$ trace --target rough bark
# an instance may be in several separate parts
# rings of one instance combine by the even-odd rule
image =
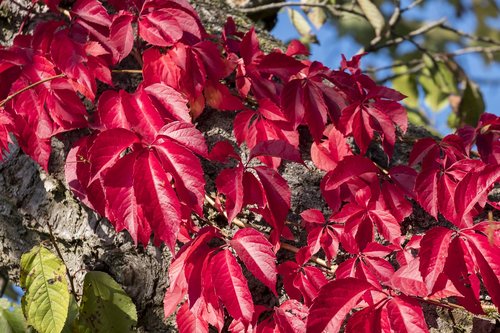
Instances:
[[[72,136],[68,134],[63,141],[53,139],[53,152],[50,165],[51,174],[46,174],[28,157],[15,147],[0,165],[0,273],[6,273],[13,281],[18,282],[20,255],[43,241],[51,248],[56,243],[70,272],[74,276],[77,294],[81,292],[82,280],[86,271],[95,270],[106,271],[121,284],[137,306],[139,319],[139,332],[162,332],[175,331],[174,321],[163,319],[163,298],[168,282],[167,271],[171,256],[166,247],[156,248],[151,245],[136,248],[126,232],[116,234],[110,223],[79,203],[68,190],[64,178],[64,159]],[[285,177],[289,182],[293,192],[293,208],[289,218],[293,221],[303,209],[325,207],[319,192],[320,173],[301,166],[289,164],[284,167]],[[208,30],[215,33],[220,31],[227,15],[235,17],[238,25],[245,29],[253,23],[227,6],[223,0],[202,0],[193,3]],[[198,126],[206,135],[209,145],[222,138],[231,139],[232,114],[209,111],[200,118]],[[13,5],[4,10],[2,15],[9,17],[1,22],[9,22],[9,26],[3,26],[2,33],[3,42],[8,41],[21,23],[23,11]],[[262,46],[267,50],[280,46],[279,42],[261,30]],[[394,160],[404,160],[412,145],[403,143],[399,146]],[[212,167],[206,166],[207,178],[213,179],[217,171]],[[422,131],[414,129],[411,135],[422,136]],[[214,190],[209,184],[207,191]]]

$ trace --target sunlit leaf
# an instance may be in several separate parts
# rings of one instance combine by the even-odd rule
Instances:
[[[70,299],[66,275],[66,268],[61,260],[54,254],[47,249],[41,246],[36,246],[32,250],[21,257],[21,276],[20,283],[25,291],[22,301],[23,310],[29,325],[33,326],[36,330],[42,333],[58,333],[62,331],[67,318]]]

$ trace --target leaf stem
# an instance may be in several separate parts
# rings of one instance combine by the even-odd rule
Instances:
[[[52,80],[60,78],[65,77],[65,74],[62,73],[57,75],[49,77],[46,78],[29,85],[19,90],[8,96],[2,101],[0,103],[0,107],[2,107],[8,102],[20,94],[37,86]]]

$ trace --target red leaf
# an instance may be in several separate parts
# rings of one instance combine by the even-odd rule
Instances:
[[[73,39],[69,37],[69,30],[61,30],[55,34],[51,47],[51,56],[54,62],[68,78],[72,79],[78,83],[79,91],[88,98],[92,100],[94,99],[96,90],[96,84],[94,76],[86,65],[87,57],[83,44],[78,43]]]
[[[140,36],[149,43],[153,45],[165,47],[170,46],[181,39],[184,32],[177,18],[178,12],[168,8],[163,8],[154,10],[148,13],[141,13],[138,22],[138,31]]]
[[[279,308],[275,308],[274,317],[276,323],[282,333],[292,333],[305,332],[306,328],[306,321],[309,313],[308,308],[301,303],[295,300],[287,300],[281,304]]]
[[[212,161],[216,161],[222,163],[226,163],[229,159],[231,157],[236,159],[237,160],[241,160],[240,156],[236,153],[234,148],[232,144],[228,141],[226,140],[222,140],[224,141],[219,141],[213,146],[211,151],[210,151],[208,159]]]
[[[498,246],[491,244],[487,237],[484,235],[470,231],[465,231],[466,236],[471,248],[483,282],[494,304],[500,309],[500,254]]]
[[[291,193],[287,183],[276,171],[267,167],[259,166],[253,168],[256,172],[263,187],[266,199],[266,209],[262,210],[257,210],[257,212],[262,214],[268,223],[280,234],[284,226],[287,215],[290,208],[291,200]]]
[[[289,143],[283,140],[268,140],[266,141],[262,141],[256,144],[250,152],[249,160],[257,156],[272,156],[281,158],[292,161],[297,163],[304,164],[300,154],[299,150]]]
[[[168,180],[168,176],[153,152],[146,150],[138,156],[134,168],[134,190],[137,197],[137,202],[142,208],[145,219],[148,221],[155,235],[155,244],[159,244],[164,241],[169,247],[172,253],[175,253],[175,245],[180,222],[182,217],[180,204],[175,192]]]
[[[134,184],[134,166],[138,153],[131,153],[118,160],[107,172],[113,177],[106,177],[104,184],[106,196],[108,203],[110,212],[115,223],[115,227],[118,232],[124,229],[127,229],[135,243],[148,244],[151,233],[151,227],[144,217],[142,208],[137,202],[137,197]]]
[[[300,41],[296,40],[291,40],[287,48],[286,54],[290,56],[300,55],[304,55],[308,56],[309,54],[309,50]]]
[[[484,314],[479,298],[480,288],[480,282],[476,274],[477,270],[475,266],[474,259],[470,252],[468,245],[460,236],[453,238],[448,251],[448,257],[446,262],[444,271],[447,277],[452,283],[455,291],[459,291],[454,296],[458,303],[474,314]]]
[[[298,133],[292,130],[282,111],[278,106],[268,99],[259,100],[259,106],[258,111],[246,110],[238,114],[234,121],[234,133],[239,145],[245,142],[248,148],[252,149],[261,142],[271,140],[280,140],[285,141],[294,147],[298,148],[299,142]],[[271,167],[276,168],[280,165],[281,159],[276,157],[266,156],[258,156],[259,160]]]
[[[314,300],[309,310],[309,315],[307,321],[307,332],[315,333],[326,332],[337,332],[342,325],[345,317],[359,302],[362,295],[369,290],[373,290],[373,287],[368,283],[364,281],[352,278],[335,280],[328,283],[321,289],[319,294]]]
[[[426,168],[421,171],[418,175],[416,179],[415,186],[415,191],[417,195],[417,199],[420,205],[432,216],[437,219],[438,217],[438,182],[440,174],[439,168]]]
[[[328,88],[323,88],[321,84],[307,78],[308,79],[296,79],[292,80],[286,84],[281,95],[281,105],[288,119],[293,123],[295,128],[304,121],[308,124],[311,134],[317,143],[321,139],[327,119],[328,110],[322,90]]]
[[[10,116],[5,112],[3,108],[0,108],[0,162],[2,161],[4,154],[4,153],[9,151],[9,144],[10,140],[9,136],[10,128],[12,125],[12,120]]]
[[[121,61],[126,57],[127,57],[133,48],[134,40],[134,31],[132,25],[132,21],[134,20],[134,16],[128,13],[124,12],[120,12],[118,15],[114,16],[110,28],[110,35],[109,37],[112,48],[113,54],[113,62],[117,63]]]
[[[203,207],[205,191],[204,188],[205,184],[205,180],[200,160],[192,153],[189,146],[184,146],[176,142],[185,142],[188,138],[177,136],[175,140],[163,135],[161,140],[157,140],[153,147],[165,170],[173,177],[177,195],[182,203],[200,215],[203,215]],[[203,147],[198,148],[203,149]]]
[[[244,107],[240,99],[237,97],[231,94],[230,90],[224,85],[218,82],[214,82],[210,80],[208,80],[204,90],[204,95],[206,99],[206,103],[211,107],[215,109],[221,110],[234,111],[243,109]]]
[[[328,139],[320,143],[313,142],[311,149],[311,159],[318,168],[327,171],[334,169],[341,160],[346,156],[352,155],[351,149],[349,147],[344,136],[332,126],[328,126],[325,130],[324,134]]]
[[[429,332],[421,307],[417,300],[403,295],[393,298],[386,303],[387,310],[391,325],[392,330],[396,332],[407,333]]]
[[[244,195],[243,184],[243,167],[241,163],[235,168],[225,169],[220,172],[215,181],[218,192],[225,195],[226,201],[225,207],[227,212],[227,219],[230,225],[235,216],[240,213],[243,206]]]
[[[263,234],[252,228],[245,228],[237,231],[230,243],[236,252],[238,256],[242,261],[250,272],[268,287],[276,296],[276,277],[277,273],[276,264],[276,256],[272,249],[274,249],[272,245]]]
[[[454,199],[458,217],[460,222],[461,222],[460,227],[471,226],[473,216],[479,213],[474,209],[476,205],[483,206],[490,190],[493,185],[500,180],[500,168],[496,165],[488,165],[483,168],[474,172],[469,172],[460,182],[457,186]]]
[[[418,256],[420,259],[420,264],[419,269],[426,284],[429,293],[434,292],[435,284],[439,277],[439,275],[443,273],[448,254],[448,250],[451,242],[451,238],[453,234],[452,230],[442,227],[436,227],[426,232],[420,243],[420,251]]]
[[[92,177],[88,182],[90,183],[97,179],[119,159],[126,149],[139,142],[139,140],[134,133],[125,129],[115,128],[116,129],[107,130],[98,134],[89,150],[89,160],[92,160],[90,171]]]
[[[159,142],[158,138],[172,140],[185,147],[191,151],[203,157],[208,157],[208,151],[203,134],[192,124],[178,121],[176,121],[167,124],[161,128],[158,134],[157,138],[157,142]]]
[[[427,296],[429,293],[419,270],[420,262],[420,258],[417,257],[411,261],[406,265],[399,268],[392,276],[390,282],[392,288],[400,291],[405,294],[423,297]]]
[[[99,1],[95,0],[78,0],[71,8],[72,13],[88,22],[91,22],[103,26],[109,26],[111,23],[111,19],[107,11],[104,7]]]
[[[177,313],[176,319],[177,327],[180,333],[190,333],[195,332],[204,333],[204,332],[208,333],[209,331],[208,323],[200,316],[195,316],[190,310],[187,302],[185,302],[180,308]]]
[[[260,72],[265,73],[272,74],[277,76],[286,82],[293,75],[297,73],[306,66],[300,62],[292,57],[286,54],[279,52],[274,51],[268,54],[262,58],[257,67]]]
[[[212,259],[212,277],[217,296],[221,299],[227,310],[232,317],[236,319],[242,319],[249,323],[251,322],[254,310],[254,306],[251,294],[241,268],[229,250],[224,249],[215,255]]]

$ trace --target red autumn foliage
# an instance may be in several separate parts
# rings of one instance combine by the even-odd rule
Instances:
[[[11,46],[0,49],[0,151],[7,152],[11,134],[22,150],[48,171],[52,137],[77,129],[86,129],[87,135],[74,143],[67,156],[66,179],[74,194],[85,204],[109,219],[118,231],[126,229],[136,243],[148,244],[153,234],[155,246],[165,243],[175,255],[168,273],[170,283],[164,301],[166,317],[176,312],[179,332],[209,332],[209,327],[221,331],[224,327],[233,332],[335,332],[344,327],[345,332],[428,332],[421,306],[422,302],[460,306],[473,313],[483,313],[480,297],[482,285],[496,307],[500,307],[500,222],[482,220],[486,212],[499,208],[487,195],[500,178],[500,117],[484,113],[476,128],[466,127],[440,140],[424,138],[415,143],[407,165],[397,165],[384,169],[366,156],[369,147],[375,139],[390,160],[396,143],[408,127],[405,109],[398,103],[404,96],[389,88],[378,85],[360,70],[361,55],[341,62],[341,70],[332,70],[319,63],[295,58],[308,52],[297,40],[285,51],[263,52],[253,28],[245,33],[238,30],[233,20],[229,18],[220,37],[207,34],[195,10],[184,0],[146,0],[106,1],[115,8],[112,15],[98,0],[78,0],[71,8],[69,17],[40,23],[30,35],[18,35]],[[287,222],[292,193],[280,170],[281,161],[304,163],[299,147],[299,126],[307,128],[313,140],[310,157],[316,168],[327,171],[319,188],[332,213],[326,220],[321,210],[309,209],[301,213],[308,243],[297,251],[295,259],[277,263],[277,251],[291,235]],[[249,225],[230,236],[225,227],[204,226],[205,176],[201,161],[231,165],[221,171],[214,181],[217,191],[216,207],[231,225],[244,208],[261,216],[266,225]],[[225,112],[236,112],[233,129],[237,144],[249,150],[244,161],[230,142],[220,141],[208,152],[204,135],[192,124],[207,106]],[[113,88],[113,70],[133,52],[144,78],[134,93]],[[417,209],[424,209],[432,218],[449,221],[417,235],[404,234],[403,223]],[[245,270],[278,297],[290,299],[272,308],[255,303]],[[50,9],[57,13],[59,1],[45,0]],[[337,266],[335,277],[328,265],[333,261]],[[314,255],[326,257],[327,263],[316,260]],[[96,112],[90,113],[85,106],[93,105]],[[471,152],[475,144],[479,154]]]

